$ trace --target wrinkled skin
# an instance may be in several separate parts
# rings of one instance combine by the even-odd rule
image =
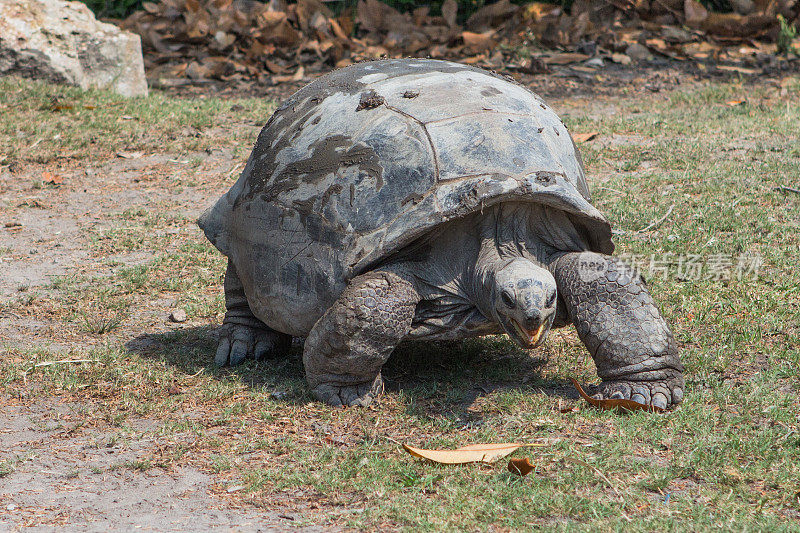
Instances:
[[[674,338],[638,273],[616,258],[588,252],[565,254],[553,262],[552,268],[567,309],[579,335],[594,359],[599,375],[603,381],[600,387],[600,397],[630,399],[643,404],[664,408],[682,402],[684,385],[683,370]]]

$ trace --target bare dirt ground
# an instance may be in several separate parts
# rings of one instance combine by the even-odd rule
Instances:
[[[10,351],[7,357],[22,361],[22,353],[50,353],[49,359],[76,359],[93,346],[115,344],[132,346],[178,330],[210,333],[220,320],[219,310],[190,313],[186,323],[170,322],[170,310],[186,303],[181,296],[133,299],[122,323],[108,333],[97,334],[69,313],[82,313],[82,300],[52,281],[61,277],[105,278],[124,267],[145,263],[160,253],[203,238],[194,221],[199,213],[234,182],[251,147],[243,145],[243,150],[219,149],[142,154],[112,154],[92,162],[67,157],[43,163],[29,162],[0,168],[0,198],[3,202],[0,236],[0,345]],[[101,423],[84,424],[83,406],[49,394],[39,397],[34,387],[26,395],[4,397],[0,411],[0,459],[14,466],[0,478],[0,527],[10,530],[41,531],[64,529],[79,531],[138,530],[279,531],[301,529],[332,529],[333,524],[311,524],[299,517],[308,509],[303,502],[257,507],[224,497],[241,489],[237,480],[191,465],[191,461],[174,468],[131,468],[132,464],[158,453],[159,447],[175,436],[135,437],[157,423],[157,416],[128,417],[123,428]],[[665,67],[647,71],[625,70],[603,80],[587,74],[557,74],[526,81],[559,110],[581,108],[586,114],[599,117],[615,114],[614,96],[667,91],[682,85],[707,83],[704,73]],[[145,235],[132,235],[141,245],[108,248],[104,243],[108,235],[124,235],[130,219],[123,214],[139,210],[171,218],[168,223],[158,223]],[[224,96],[248,96],[261,91],[280,99],[293,88],[246,88],[221,91]],[[234,124],[238,134],[256,136],[258,124]],[[59,176],[61,183],[53,185],[41,181],[46,172]],[[176,95],[193,98],[201,92],[184,88]],[[212,296],[220,300],[221,282]],[[754,83],[771,84],[776,80],[762,79]],[[224,136],[227,131],[201,133]]]
[[[5,426],[0,431],[0,458],[18,463],[13,473],[0,479],[0,522],[5,528],[41,531],[64,528],[76,531],[142,530],[273,531],[292,529],[293,513],[235,508],[213,496],[214,477],[195,468],[133,470],[119,467],[147,455],[159,446],[159,441],[120,438],[120,432],[99,428],[84,430],[78,421],[80,406],[53,403],[53,398],[38,400],[35,394],[28,398],[6,398],[0,412]],[[7,228],[0,232],[0,245],[3,249],[0,297],[5,303],[49,285],[54,276],[108,275],[108,259],[130,266],[153,258],[150,250],[108,255],[92,253],[92,236],[118,225],[107,215],[137,208],[181,215],[186,222],[165,231],[177,241],[200,234],[192,222],[213,196],[223,191],[185,188],[179,193],[164,177],[185,172],[188,154],[160,154],[136,159],[115,158],[89,167],[70,161],[24,169],[21,174],[35,177],[46,171],[57,173],[65,183],[57,188],[31,188],[31,181],[7,170],[0,174],[3,199],[13,207],[4,213],[5,221],[13,220],[19,229]],[[78,342],[84,347],[112,340],[69,330],[57,317],[49,316],[46,308],[22,316],[6,309],[0,321],[0,338],[5,345],[44,350],[68,358]],[[112,336],[122,341],[136,337],[143,331],[155,334],[198,324],[194,321],[178,325],[167,320],[174,300],[154,301],[133,311],[135,318]],[[241,161],[225,151],[203,152],[204,178],[218,180],[219,173],[238,166]],[[146,418],[130,421],[134,430],[154,425],[154,421]]]

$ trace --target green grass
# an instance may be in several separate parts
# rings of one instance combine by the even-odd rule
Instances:
[[[198,150],[246,145],[254,125],[260,127],[272,111],[275,103],[268,99],[226,100],[204,97],[188,99],[171,98],[154,90],[147,98],[125,98],[107,91],[83,91],[77,88],[36,83],[13,77],[0,77],[0,165],[32,162],[45,164],[72,158],[88,161],[108,158],[118,152],[194,152]]]
[[[574,400],[568,377],[596,382],[593,364],[571,328],[555,332],[541,351],[529,354],[500,338],[401,347],[385,368],[389,391],[371,409],[333,409],[312,401],[305,384],[297,347],[289,358],[221,370],[213,367],[213,329],[224,311],[220,291],[224,261],[195,231],[177,242],[162,233],[168,227],[191,228],[189,217],[165,216],[149,208],[120,208],[109,216],[115,227],[91,235],[88,246],[95,257],[146,250],[154,257],[136,266],[110,260],[107,273],[71,275],[20,296],[19,306],[46,310],[52,321],[75,329],[70,357],[98,361],[31,368],[35,363],[62,357],[43,349],[11,348],[0,368],[0,382],[8,396],[25,399],[57,398],[82,404],[79,417],[86,428],[103,427],[127,440],[164,439],[158,450],[117,466],[135,471],[192,464],[213,475],[221,498],[233,498],[238,504],[294,510],[300,524],[324,523],[365,530],[500,530],[608,531],[800,531],[800,274],[795,266],[800,255],[800,197],[775,188],[797,185],[800,83],[794,79],[783,97],[774,88],[731,84],[686,89],[668,94],[615,99],[615,114],[592,118],[578,105],[564,104],[564,118],[572,131],[599,131],[600,138],[582,145],[596,204],[621,232],[615,239],[619,252],[637,259],[680,344],[687,371],[687,395],[680,408],[663,416],[639,413],[626,416],[594,410]],[[177,137],[169,148],[149,143],[188,124],[221,126],[230,102],[210,98],[198,103],[155,95],[148,100],[122,104],[141,110],[141,123],[98,121],[76,111],[55,113],[40,106],[54,92],[67,91],[75,105],[114,97],[31,84],[27,96],[13,91],[0,98],[5,109],[27,108],[27,118],[48,137],[60,124],[76,159],[100,157],[81,142],[96,137],[108,153],[123,149],[191,151],[193,140]],[[538,468],[524,479],[511,475],[503,462],[493,465],[438,466],[410,457],[399,446],[456,447],[472,442],[536,441],[548,445],[524,452]],[[737,259],[745,252],[763,258],[757,277],[680,276],[678,257],[692,254],[707,266],[712,257]],[[171,297],[196,320],[189,328],[163,333],[140,328],[140,316],[152,300]],[[1,115],[0,145],[24,160],[38,157],[17,142],[11,118]],[[648,271],[650,255],[670,259],[663,278]],[[151,130],[139,142],[122,139],[146,124]],[[109,331],[97,331],[117,312],[123,319]],[[152,429],[132,429],[133,421],[156,420]],[[725,103],[744,94],[749,103],[734,108]],[[267,109],[266,104],[244,100],[246,109]],[[0,477],[13,475],[13,466],[2,464]],[[37,146],[55,151],[63,140]],[[659,226],[640,232],[669,212]],[[226,487],[245,485],[228,495]]]

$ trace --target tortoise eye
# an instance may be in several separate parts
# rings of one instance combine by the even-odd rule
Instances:
[[[548,299],[546,306],[548,307],[552,307],[554,305],[556,298],[556,292],[553,292]]]
[[[503,302],[507,307],[511,309],[515,308],[515,304],[514,301],[513,296],[509,291],[505,290],[503,290],[501,294],[501,298]]]

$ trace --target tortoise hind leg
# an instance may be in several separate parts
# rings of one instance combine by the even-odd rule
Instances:
[[[229,363],[232,366],[238,365],[248,357],[259,359],[275,357],[286,354],[291,347],[292,337],[286,334],[274,331],[254,316],[250,308],[241,282],[232,263],[229,261],[225,276],[224,286],[226,305],[226,312],[215,357],[215,362],[219,367]]]
[[[594,359],[599,377],[603,380],[599,390],[603,397],[631,399],[644,404],[665,408],[682,402],[684,385],[683,370],[675,340],[668,326],[658,310],[641,277],[631,268],[617,258],[595,253],[566,253],[556,260],[552,268],[560,295],[581,339]]]
[[[397,345],[409,333],[419,297],[412,284],[394,272],[377,271],[355,277],[337,300],[316,323],[306,339],[303,357],[307,380],[312,389],[312,394],[319,400],[335,406],[366,406],[383,391],[381,368]]]

